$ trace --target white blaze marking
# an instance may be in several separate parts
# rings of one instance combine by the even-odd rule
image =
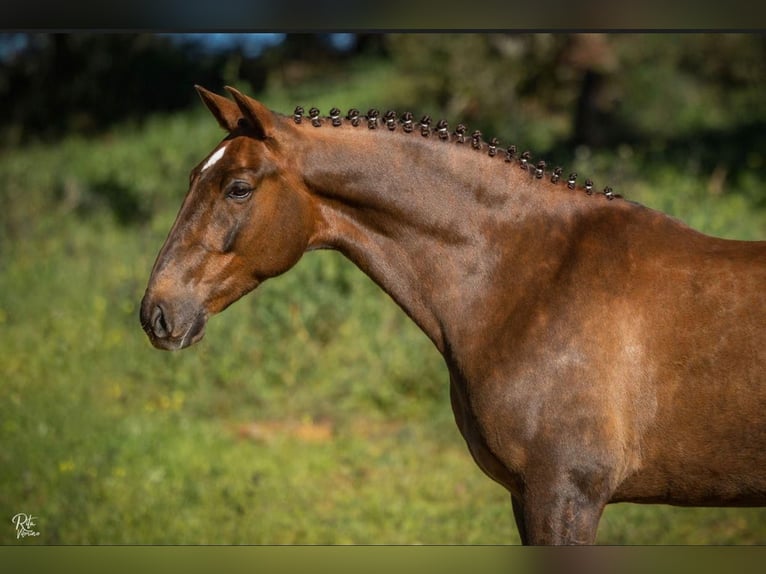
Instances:
[[[205,171],[219,161],[223,156],[226,148],[227,147],[223,146],[210,156],[207,161],[203,166],[201,171]]]

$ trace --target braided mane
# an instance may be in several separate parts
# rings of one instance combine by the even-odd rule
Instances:
[[[525,151],[518,155],[516,145],[510,145],[502,150],[498,138],[494,137],[485,142],[481,130],[475,130],[467,136],[467,127],[460,122],[453,132],[449,132],[448,122],[443,119],[432,126],[432,118],[425,114],[417,124],[411,112],[406,112],[398,117],[396,111],[390,110],[381,116],[379,110],[373,108],[368,111],[366,115],[362,115],[358,109],[352,107],[343,117],[339,108],[333,107],[327,116],[320,116],[319,108],[311,107],[308,114],[310,123],[315,127],[320,127],[329,122],[331,126],[336,127],[343,125],[344,121],[355,127],[366,125],[371,130],[380,128],[395,131],[399,126],[406,133],[411,133],[417,129],[423,137],[428,137],[435,133],[441,141],[462,144],[470,143],[472,149],[486,153],[491,157],[502,157],[507,164],[516,163],[520,168],[533,174],[536,179],[543,179],[546,174],[546,162],[542,160],[533,165],[530,151]],[[594,194],[592,179],[586,179],[583,186],[576,185],[577,173],[571,171],[566,180],[566,187],[571,190],[579,189],[590,195]],[[303,106],[297,106],[292,115],[293,122],[301,125],[306,114]],[[558,166],[549,172],[550,181],[556,185],[562,178],[563,168]],[[610,200],[623,197],[614,193],[611,187],[607,186],[600,193]]]

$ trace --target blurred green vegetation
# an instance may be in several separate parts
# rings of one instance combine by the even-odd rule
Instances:
[[[212,320],[202,343],[180,353],[162,353],[151,348],[138,323],[138,305],[153,262],[184,195],[188,172],[224,135],[200,105],[188,111],[147,114],[92,130],[72,131],[4,148],[0,157],[0,512],[7,519],[0,531],[0,544],[164,544],[233,543],[502,544],[518,542],[507,493],[475,467],[451,417],[446,369],[431,343],[377,287],[337,253],[309,253],[290,273],[269,282]],[[367,48],[344,57],[342,70],[329,52],[316,71],[304,52],[288,46],[262,56],[267,73],[256,96],[283,113],[301,105],[395,108],[471,121],[484,130],[613,187],[621,194],[667,212],[708,233],[742,239],[765,239],[763,38],[759,36],[629,36],[588,38],[564,36],[407,35],[365,39]],[[618,505],[607,508],[598,536],[604,544],[763,544],[766,540],[766,511],[759,509],[682,509],[659,506]],[[17,541],[9,518],[20,511],[36,515],[40,536]],[[229,81],[248,89],[250,67],[229,61]],[[589,72],[594,78],[596,96],[581,93]]]

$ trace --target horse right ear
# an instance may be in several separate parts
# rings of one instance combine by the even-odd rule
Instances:
[[[221,127],[230,133],[238,127],[238,122],[242,117],[242,113],[238,105],[228,98],[216,94],[207,90],[201,86],[195,84],[195,88],[199,94],[203,102],[215,117]]]

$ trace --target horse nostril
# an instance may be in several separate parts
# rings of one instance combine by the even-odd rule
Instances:
[[[171,326],[166,319],[162,307],[158,305],[153,308],[151,319],[151,324],[154,335],[159,338],[164,338],[168,337],[171,331]]]

